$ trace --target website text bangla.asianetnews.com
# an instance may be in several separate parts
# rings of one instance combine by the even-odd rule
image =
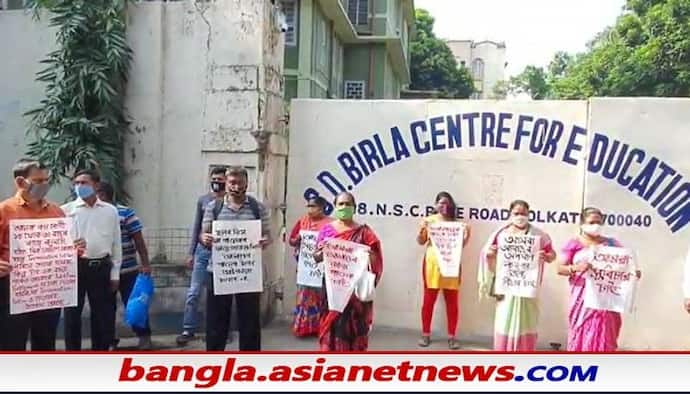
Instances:
[[[482,365],[472,364],[464,365],[436,363],[432,365],[428,363],[416,363],[408,360],[384,365],[371,366],[364,363],[349,365],[329,364],[327,357],[317,357],[312,364],[298,365],[286,365],[277,363],[270,367],[270,371],[259,371],[256,366],[238,363],[236,358],[227,358],[224,364],[191,365],[177,364],[142,365],[137,363],[134,357],[124,357],[120,371],[119,382],[193,382],[195,388],[210,388],[221,382],[435,382],[567,382],[596,382],[599,366],[595,365],[542,365],[536,364],[524,370],[509,364]]]

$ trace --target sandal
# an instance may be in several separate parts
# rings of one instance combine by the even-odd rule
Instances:
[[[448,343],[449,349],[453,350],[457,350],[460,349],[460,345],[458,341],[454,338],[450,338],[448,341]]]
[[[423,347],[428,347],[431,343],[431,341],[430,336],[422,336],[418,342],[418,346]]]

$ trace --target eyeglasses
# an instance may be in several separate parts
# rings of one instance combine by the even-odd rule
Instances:
[[[318,206],[314,204],[313,204],[309,204],[305,207],[310,208],[314,208]]]

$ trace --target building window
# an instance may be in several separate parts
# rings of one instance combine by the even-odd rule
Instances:
[[[475,80],[483,80],[484,78],[484,63],[482,59],[478,58],[473,60],[472,65],[472,74]]]
[[[465,67],[466,66],[466,62],[464,60],[460,61],[460,63],[461,67]]]
[[[344,81],[344,99],[365,99],[365,81]]]
[[[0,0],[0,10],[16,10],[26,8],[28,5],[28,0]]]
[[[315,54],[317,67],[324,75],[328,75],[328,56],[330,55],[329,46],[329,42],[330,38],[327,23],[320,13],[315,15],[316,20],[315,25],[315,32],[314,36],[315,42]]]
[[[349,0],[348,5],[348,15],[351,21],[355,26],[360,25],[368,25],[368,14],[369,0]]]
[[[288,46],[297,46],[297,32],[296,32],[298,16],[298,0],[281,0],[282,11],[285,17],[285,23],[287,29],[285,33],[285,44]]]

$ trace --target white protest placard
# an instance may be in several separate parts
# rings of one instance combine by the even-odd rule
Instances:
[[[316,248],[316,243],[319,232],[302,230],[304,231],[300,231],[300,246],[298,259],[297,276],[297,285],[321,288],[323,279],[324,271],[323,264],[316,263],[313,258],[313,254]]]
[[[590,260],[592,267],[586,276],[584,307],[592,309],[613,311],[621,313],[631,310],[634,292],[636,265],[634,255],[629,249],[606,246],[599,246],[590,250],[592,254]]]
[[[325,242],[323,250],[325,268],[326,286],[329,309],[335,311],[342,312],[347,305],[354,290],[355,285],[364,273],[368,266],[368,246],[337,239],[330,239]]]
[[[254,292],[259,292],[263,291],[262,249],[258,246],[261,238],[261,223],[258,219],[250,221],[214,221],[212,227],[213,241],[212,256],[213,268],[214,294],[221,295]]]
[[[539,249],[540,237],[535,235],[519,234],[501,234],[499,238],[496,265],[496,271],[495,294],[531,298],[537,297],[540,279],[540,270],[537,253]]]
[[[462,256],[463,244],[463,240],[465,228],[464,224],[459,222],[439,222],[428,225],[428,232],[432,247],[437,259],[441,276],[454,278],[459,276],[460,266]]]
[[[39,219],[11,220],[9,225],[10,261],[12,268],[10,275],[10,314],[16,314],[49,309],[77,306],[77,253],[71,233],[72,229],[72,218],[55,218],[53,219]]]

